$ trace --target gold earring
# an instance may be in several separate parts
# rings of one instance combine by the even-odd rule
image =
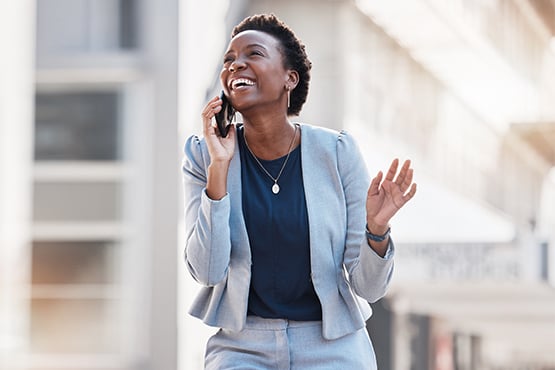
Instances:
[[[287,86],[287,108],[291,107],[290,106],[290,88],[291,87]]]

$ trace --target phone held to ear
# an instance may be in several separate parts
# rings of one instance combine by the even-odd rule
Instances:
[[[222,100],[222,108],[217,114],[216,112],[215,118],[217,125],[218,130],[221,137],[226,137],[228,133],[235,111],[224,92],[222,90],[220,97]]]

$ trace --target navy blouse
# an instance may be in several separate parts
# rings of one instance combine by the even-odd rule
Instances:
[[[254,315],[265,318],[279,318],[300,321],[313,321],[322,319],[321,306],[311,280],[308,215],[306,207],[301,165],[300,145],[292,151],[278,182],[280,189],[278,195],[272,192],[273,181],[260,167],[246,146],[244,139],[244,128],[240,127],[238,136],[241,159],[242,204],[252,255],[251,280],[248,304],[248,315]],[[275,179],[287,157],[283,157],[273,160],[258,160]]]

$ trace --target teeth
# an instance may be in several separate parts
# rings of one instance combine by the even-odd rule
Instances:
[[[232,81],[232,88],[235,88],[241,85],[253,86],[254,84],[254,82],[252,80],[243,78],[242,78]]]

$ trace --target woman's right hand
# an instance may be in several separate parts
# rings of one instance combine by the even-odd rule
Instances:
[[[202,112],[203,126],[203,132],[208,148],[211,160],[211,163],[229,163],[233,155],[235,147],[235,135],[236,133],[234,127],[230,128],[226,137],[222,138],[219,134],[214,117],[222,108],[222,100],[218,97],[213,97],[207,104]]]
[[[227,176],[229,165],[234,153],[236,140],[236,131],[234,126],[229,129],[227,137],[223,138],[219,135],[214,118],[215,114],[222,109],[222,100],[218,97],[214,97],[207,104],[202,112],[203,126],[203,132],[210,156],[210,164],[208,168],[207,176],[206,193],[208,197],[214,200],[222,199],[227,193]]]

